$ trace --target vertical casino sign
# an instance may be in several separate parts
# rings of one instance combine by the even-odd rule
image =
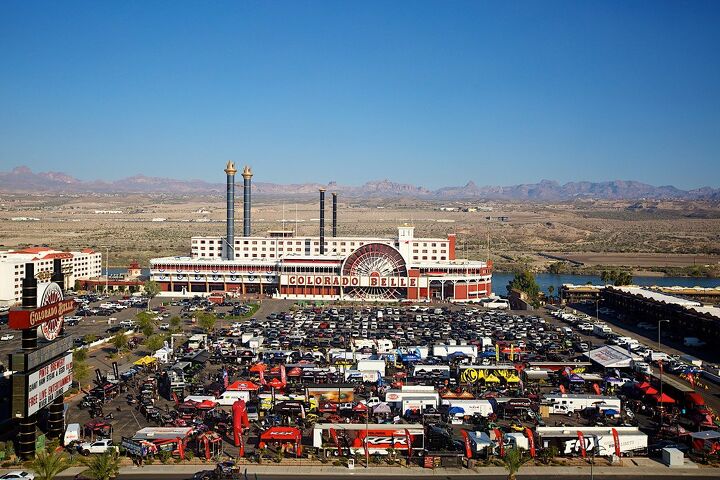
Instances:
[[[57,283],[52,282],[44,285],[38,289],[38,308],[42,308],[54,304],[62,304],[64,297],[62,290]],[[49,341],[55,340],[60,334],[62,330],[64,320],[64,316],[60,314],[57,318],[53,318],[41,324],[38,328],[38,336]]]

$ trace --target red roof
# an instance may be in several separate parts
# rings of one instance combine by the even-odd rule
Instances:
[[[24,249],[13,252],[13,253],[30,254],[36,254],[52,250],[51,248],[47,247],[29,247]]]
[[[95,253],[93,249],[89,248],[84,248],[86,249],[82,249],[81,252],[82,253],[90,254]]]

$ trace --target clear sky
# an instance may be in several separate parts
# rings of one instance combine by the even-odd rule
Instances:
[[[720,1],[468,1],[193,1],[44,1],[4,0],[0,2],[0,171],[24,164],[35,170],[63,171],[84,179],[115,179],[137,174],[223,181],[222,168],[228,159],[254,167],[256,181],[282,182],[335,181],[352,185],[383,178],[433,187],[475,183],[506,185],[549,178],[559,181],[629,179],[681,187],[720,186]]]

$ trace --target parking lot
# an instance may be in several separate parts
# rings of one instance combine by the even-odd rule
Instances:
[[[118,445],[122,438],[135,439],[145,427],[186,429],[185,449],[203,456],[201,441],[213,432],[218,436],[213,452],[238,460],[239,450],[233,437],[233,403],[221,400],[230,393],[247,400],[244,407],[250,425],[241,434],[245,458],[282,451],[284,456],[294,456],[297,447],[265,437],[280,429],[296,429],[302,449],[315,455],[344,457],[359,453],[355,430],[335,433],[334,426],[371,424],[375,437],[413,427],[412,446],[424,455],[452,452],[457,458],[469,454],[462,445],[467,432],[487,432],[490,441],[478,458],[500,448],[497,438],[503,437],[503,448],[528,447],[527,438],[563,446],[551,429],[565,427],[575,430],[624,429],[643,435],[643,447],[622,454],[657,455],[659,446],[672,445],[688,449],[688,440],[668,431],[667,425],[678,425],[690,432],[703,428],[685,408],[684,397],[667,386],[665,392],[674,395],[677,403],[660,408],[637,388],[651,378],[634,369],[604,371],[586,360],[586,352],[615,343],[627,333],[608,323],[615,331],[598,334],[597,321],[583,314],[553,315],[551,311],[513,312],[451,305],[379,306],[340,305],[300,306],[288,301],[262,300],[251,318],[229,317],[250,311],[249,304],[230,299],[218,305],[199,299],[153,300],[155,331],[168,335],[162,328],[175,316],[181,319],[169,358],[136,366],[136,362],[155,353],[140,345],[118,357],[108,344],[90,349],[87,362],[104,376],[96,381],[93,389],[70,399],[65,423],[82,424],[85,441],[109,436]],[[78,339],[111,335],[129,327],[145,306],[141,301],[132,306],[96,311],[120,300],[97,298],[87,304],[77,325],[66,325],[66,332]],[[200,312],[218,316],[214,329],[205,337],[195,318]],[[563,395],[583,399],[583,405],[563,410],[556,404]],[[667,366],[667,375],[688,383],[670,370],[681,373],[684,367],[675,356]],[[367,449],[374,457],[386,455],[395,443]],[[18,338],[0,344],[5,353],[19,346]],[[252,385],[249,391],[231,393],[233,384]],[[650,349],[638,342],[633,351],[641,354]],[[179,455],[178,446],[167,440],[171,454]],[[713,409],[718,400],[701,392]],[[113,375],[113,362],[117,362],[120,379]],[[580,449],[569,449],[570,456],[580,455]]]

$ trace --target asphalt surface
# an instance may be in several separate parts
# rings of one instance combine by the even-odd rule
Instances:
[[[585,478],[621,480],[642,479],[652,479],[659,478],[655,473],[631,475],[620,475],[616,474],[602,475],[596,473],[591,477],[589,468],[582,474],[559,475],[555,474],[548,475],[526,474],[520,473],[516,478],[531,480],[555,480],[559,477],[576,479]],[[310,475],[299,474],[295,471],[287,471],[287,474],[257,475],[248,473],[247,480],[285,480],[289,478],[302,478],[306,480],[327,480],[331,478],[337,478],[337,476],[328,474]],[[507,480],[507,474],[495,475],[469,474],[450,474],[439,471],[435,474],[427,477],[432,478],[441,478],[445,480],[459,479],[466,480],[470,478],[480,478],[490,480]],[[396,475],[372,475],[372,480],[396,480],[400,478],[414,479],[423,478],[413,473],[400,473]],[[193,477],[185,474],[175,474],[169,472],[165,474],[153,474],[152,478],[168,480],[192,480]],[[140,470],[136,473],[125,473],[116,478],[120,480],[127,479],[140,479],[149,478]],[[668,478],[681,478],[691,480],[707,479],[708,475],[688,474],[678,474]],[[342,476],[365,478],[367,474],[357,473],[349,470]]]

